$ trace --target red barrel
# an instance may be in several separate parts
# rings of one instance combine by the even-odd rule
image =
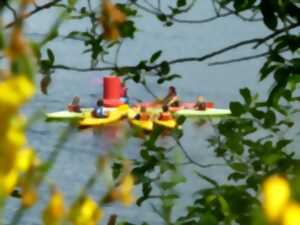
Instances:
[[[122,87],[121,82],[119,78],[114,76],[105,76],[103,80],[103,102],[105,107],[116,107],[122,104],[121,100],[120,102],[121,91]]]

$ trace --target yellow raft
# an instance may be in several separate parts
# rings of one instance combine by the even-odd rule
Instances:
[[[146,121],[141,120],[137,120],[133,118],[137,115],[138,112],[136,110],[130,109],[129,109],[127,117],[128,117],[128,119],[129,123],[138,128],[148,131],[152,131],[153,129],[153,121],[151,119]]]
[[[95,126],[106,125],[117,121],[121,119],[127,114],[128,110],[128,105],[121,105],[113,111],[109,112],[108,113],[108,117],[102,118],[96,118],[91,116],[91,114],[80,120],[79,125],[84,127],[85,126]]]
[[[154,119],[154,123],[157,125],[162,126],[169,129],[174,129],[176,126],[176,120],[173,119],[169,120],[160,120],[156,119],[155,121]]]

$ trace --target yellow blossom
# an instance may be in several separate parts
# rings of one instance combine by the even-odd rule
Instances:
[[[112,190],[111,194],[111,198],[114,200],[120,201],[122,203],[126,206],[127,206],[131,205],[134,201],[134,197],[132,194],[133,189],[134,185],[134,180],[131,174],[126,174],[128,175],[125,175],[118,186]]]
[[[104,33],[105,38],[109,40],[114,41],[118,40],[120,37],[119,26],[123,23],[124,23],[126,19],[126,15],[117,7],[113,4],[112,4],[110,0],[103,0],[102,9],[100,20]]]
[[[31,207],[37,202],[38,198],[37,188],[34,184],[27,180],[23,180],[20,185],[21,186],[22,194],[21,199],[21,203],[22,207],[27,208]]]
[[[102,210],[98,206],[96,202],[91,198],[87,196],[83,196],[80,200],[76,202],[70,210],[70,218],[71,222],[75,225],[96,225],[98,221],[102,218],[103,214]]]
[[[31,168],[39,164],[39,161],[34,151],[30,148],[25,148],[27,149],[20,150],[18,153],[17,159],[17,163],[18,169],[22,172],[26,172]]]
[[[64,201],[63,194],[60,192],[56,190],[54,190],[49,201],[47,206],[43,211],[43,216],[42,214],[43,221],[45,225],[59,225],[64,215]]]
[[[285,208],[283,212],[282,225],[300,225],[300,206],[299,204],[295,202],[290,202]]]
[[[282,213],[282,211],[286,206],[289,200],[290,194],[290,188],[288,183],[286,179],[282,177],[277,175],[274,175],[270,177],[263,183],[262,189],[263,195],[263,206],[266,216],[270,222],[274,222],[278,220],[280,217]]]
[[[0,172],[0,197],[6,197],[10,195],[14,189],[15,185],[17,184],[18,176],[18,171],[16,170],[10,170],[10,171],[4,174],[5,173]]]
[[[14,26],[12,30],[10,44],[9,43],[9,48],[5,50],[6,56],[13,61],[14,60],[18,57],[21,56],[27,56],[31,54],[31,51],[28,44],[23,35],[21,27],[16,25],[17,26]],[[28,1],[30,0],[25,0]]]
[[[4,81],[0,83],[0,114],[6,118],[10,115],[14,113],[27,101],[33,96],[34,92],[34,87],[33,83],[25,76],[23,75],[19,75],[17,76],[12,76]]]
[[[22,4],[26,5],[29,4],[33,4],[37,1],[35,0],[22,0]]]

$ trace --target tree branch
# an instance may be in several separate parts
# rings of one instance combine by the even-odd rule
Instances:
[[[231,50],[234,49],[247,45],[257,43],[261,43],[273,38],[279,34],[286,31],[286,27],[278,30],[273,33],[262,38],[255,38],[239,42],[236,43],[223,48],[218,50],[204,55],[199,57],[193,57],[181,58],[173,60],[168,61],[166,62],[170,65],[179,63],[190,62],[198,62],[203,61]],[[136,69],[136,66],[110,67],[104,67],[86,68],[82,68],[74,67],[63,65],[55,65],[54,64],[53,69],[58,69],[71,70],[80,72],[95,71],[99,71],[118,70],[123,69],[127,70]],[[160,63],[150,66],[146,66],[146,69],[150,71],[151,70],[155,69],[160,68],[161,64]],[[299,26],[298,22],[297,24],[293,24],[289,26],[289,29],[292,29],[298,26]],[[248,56],[248,59],[251,58],[256,56]],[[260,57],[260,55],[265,53],[262,53],[255,57]],[[236,61],[240,59],[232,59]],[[247,59],[247,56],[245,60]]]
[[[189,24],[198,23],[196,24],[202,23],[209,22],[219,18],[225,17],[231,15],[235,14],[231,12],[229,12],[222,14],[217,14],[214,16],[202,19],[196,20],[187,20],[175,18],[173,15],[170,15],[163,12],[158,8],[154,8],[152,4],[152,6],[151,9],[144,6],[140,4],[133,0],[128,0],[137,7],[149,13],[157,16],[162,14],[169,18],[172,21],[179,23],[191,23]]]
[[[281,29],[276,30],[276,31],[269,35],[263,38],[262,37],[260,41],[258,41],[258,42],[253,48],[255,49],[268,40],[272,39],[274,37],[283,32],[286,32],[286,30],[290,30],[295,28],[299,26],[300,26],[300,23],[295,23],[293,24],[292,24],[286,27],[284,27]]]
[[[53,6],[59,2],[63,0],[54,0],[52,1],[40,6],[37,6],[35,9],[28,13],[23,16],[23,19],[29,18],[31,16],[45,9],[47,9]],[[16,22],[16,20],[15,20],[11,22],[6,25],[5,24],[5,28],[9,28],[13,26]]]
[[[232,59],[221,61],[217,61],[209,63],[207,64],[210,66],[221,65],[233,63],[238,62],[250,60],[255,59],[262,57],[263,57],[269,54],[269,52],[265,52],[263,53],[250,56],[243,57],[239,58]]]
[[[173,138],[176,143],[180,148],[185,156],[189,162],[201,168],[206,168],[214,166],[225,166],[222,164],[201,164],[195,161],[188,153],[179,140],[175,138]]]

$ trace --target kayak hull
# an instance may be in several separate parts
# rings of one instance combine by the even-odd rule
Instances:
[[[204,116],[202,117],[209,116],[224,116],[232,114],[230,113],[232,112],[228,109],[225,109],[211,108],[212,109],[200,110],[186,109],[180,110],[176,112],[175,113],[176,116],[184,116],[191,117],[196,116],[194,117],[199,117]]]
[[[89,116],[82,118],[79,123],[80,127],[98,126],[110,124],[122,119],[127,114],[128,110],[128,105],[121,105],[113,111],[109,112],[108,113],[108,117],[102,118],[96,118],[91,116],[91,113],[89,113]]]
[[[173,119],[164,121],[162,120],[156,120],[158,119],[154,120],[154,123],[157,125],[170,129],[174,129],[176,126],[176,120]]]
[[[144,121],[142,120],[138,120],[134,119],[135,116],[138,112],[134,110],[132,110],[132,109],[128,111],[128,119],[129,123],[138,128],[143,129],[141,130],[152,131],[153,129],[153,121],[151,120]]]
[[[46,113],[45,116],[46,116],[46,120],[66,120],[79,119],[83,118],[88,115],[89,115],[92,110],[92,108],[81,108],[82,112],[70,112],[66,110],[62,111],[54,112],[50,113]]]

